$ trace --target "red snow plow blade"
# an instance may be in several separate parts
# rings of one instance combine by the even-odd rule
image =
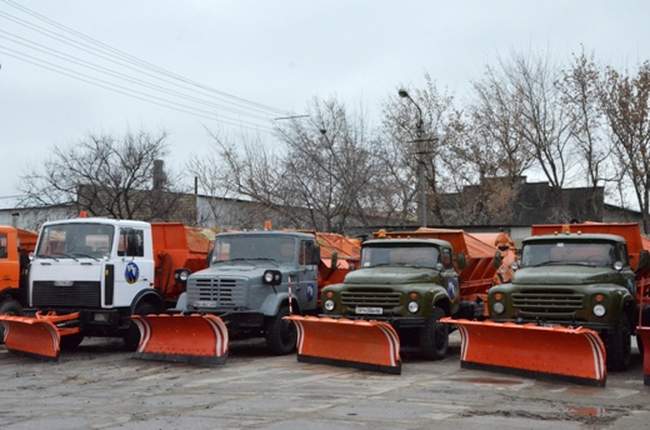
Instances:
[[[64,315],[48,314],[44,315],[39,312],[32,317],[8,315],[0,315],[0,322],[4,327],[4,340],[6,348],[13,352],[19,352],[33,357],[51,360],[58,360],[60,352],[60,343],[63,336],[76,334],[80,332],[79,326],[65,327],[78,324],[79,313],[73,313]]]
[[[601,386],[605,385],[607,375],[605,362],[606,356],[604,344],[596,332],[581,327],[575,328],[556,326],[549,327],[532,324],[499,323],[487,321],[456,320],[444,317],[443,322],[457,326],[461,335],[461,368],[483,368],[517,374],[522,374],[557,378],[577,383]]]
[[[296,325],[298,336],[297,346],[298,354],[298,361],[305,362],[330,364],[397,374],[401,373],[400,345],[399,336],[395,330],[389,323],[377,321],[338,319],[323,317],[297,316],[289,316],[284,318],[293,321]]]
[[[637,339],[641,339],[643,347],[643,364],[644,380],[644,384],[650,386],[650,327],[642,326],[637,327]]]
[[[136,358],[163,361],[204,364],[223,364],[226,360],[228,352],[228,332],[225,324],[219,317],[208,314],[177,315],[162,314],[158,315],[131,316],[140,331],[140,343],[135,354]]]

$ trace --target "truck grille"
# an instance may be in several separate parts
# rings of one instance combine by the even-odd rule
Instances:
[[[198,279],[192,280],[188,290],[188,301],[191,304],[197,301],[209,301],[216,302],[216,307],[229,307],[244,306],[246,302],[246,290],[243,286],[241,280],[230,278],[213,278],[211,279]]]
[[[32,302],[35,307],[62,307],[97,308],[101,307],[101,289],[100,282],[90,281],[74,281],[70,286],[55,285],[55,281],[33,281]]]
[[[512,294],[513,307],[523,312],[539,315],[552,314],[572,314],[576,311],[582,309],[584,296],[583,294],[577,294],[571,291],[526,291]]]
[[[391,308],[400,306],[400,299],[401,293],[389,291],[346,291],[341,293],[341,302],[344,306],[353,307],[359,306],[374,307]]]

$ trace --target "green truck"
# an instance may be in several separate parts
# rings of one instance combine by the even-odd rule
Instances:
[[[533,322],[544,325],[557,325],[589,328],[599,333],[606,349],[607,367],[611,370],[624,370],[630,365],[631,337],[635,332],[638,310],[639,295],[637,285],[650,261],[638,225],[634,224],[588,224],[564,226],[551,225],[533,226],[533,236],[523,240],[520,258],[512,282],[490,288],[488,296],[489,319],[496,322]]]
[[[360,269],[347,274],[342,284],[332,285],[323,289],[321,296],[324,314],[328,317],[384,321],[390,323],[398,332],[401,349],[417,350],[424,358],[439,359],[446,355],[448,347],[448,326],[439,322],[440,318],[447,316],[474,318],[482,314],[483,304],[477,292],[486,294],[495,272],[494,266],[496,249],[475,239],[468,238],[476,243],[471,253],[467,245],[468,235],[460,230],[422,229],[415,232],[402,232],[392,237],[369,240],[362,244]]]

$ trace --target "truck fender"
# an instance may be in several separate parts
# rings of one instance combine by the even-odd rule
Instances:
[[[131,304],[130,310],[132,315],[140,303],[147,302],[151,303],[159,309],[159,311],[162,311],[164,306],[164,299],[160,293],[156,290],[152,288],[148,289],[145,289],[139,292],[134,298]]]
[[[188,303],[187,294],[188,293],[184,292],[178,297],[178,299],[175,305],[171,310],[173,311],[182,312],[187,312],[188,308]]]
[[[269,295],[265,300],[260,308],[260,312],[267,316],[273,316],[277,315],[281,306],[288,304],[289,296],[287,292],[280,292],[280,293]],[[294,296],[292,300],[293,312],[296,313],[300,313],[297,301]]]
[[[438,291],[434,293],[432,301],[433,307],[440,308],[444,311],[446,316],[451,315],[451,302],[449,296],[443,291]]]

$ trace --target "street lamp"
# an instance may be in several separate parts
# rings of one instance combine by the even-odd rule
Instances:
[[[428,223],[427,220],[428,216],[425,169],[425,157],[426,149],[424,143],[425,139],[423,137],[423,115],[420,107],[405,89],[398,89],[398,95],[402,98],[406,98],[415,106],[418,112],[418,117],[416,125],[416,136],[417,160],[417,180],[418,194],[419,194],[417,211],[418,215],[418,222],[421,227],[426,227]]]

